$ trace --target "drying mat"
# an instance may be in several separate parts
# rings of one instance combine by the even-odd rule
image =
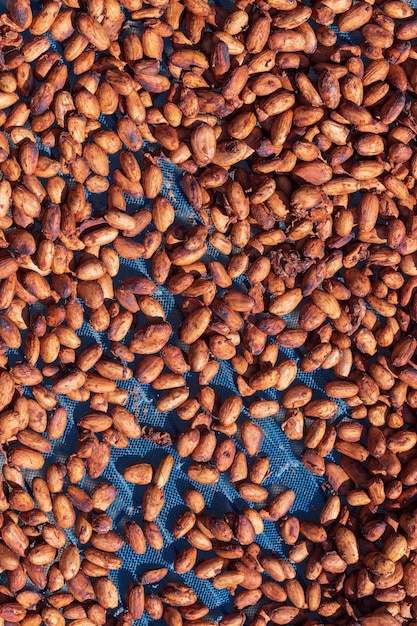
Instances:
[[[210,514],[221,516],[229,511],[240,512],[248,503],[242,500],[225,473],[216,484],[208,486],[193,484],[186,475],[187,460],[176,455],[175,445],[162,449],[147,439],[130,440],[128,448],[121,450],[112,447],[112,460],[99,480],[93,481],[87,477],[80,484],[89,494],[95,483],[107,480],[117,487],[118,495],[108,511],[114,521],[114,529],[123,535],[123,525],[130,518],[142,525],[141,502],[144,488],[128,484],[123,480],[122,471],[127,465],[141,461],[150,462],[154,468],[167,452],[173,455],[175,462],[169,482],[165,487],[166,502],[157,522],[163,532],[164,546],[160,553],[148,547],[144,555],[137,555],[126,545],[118,554],[123,560],[122,568],[109,574],[118,586],[122,603],[125,602],[128,585],[139,578],[144,571],[160,567],[168,567],[168,577],[159,584],[163,587],[168,579],[180,580],[172,565],[176,554],[188,544],[185,539],[175,540],[171,534],[176,516],[186,508],[181,496],[188,486],[198,487],[203,493]],[[302,443],[289,441],[281,429],[284,411],[280,410],[276,416],[258,421],[265,434],[261,454],[270,457],[271,474],[263,483],[272,496],[289,487],[295,491],[296,499],[291,511],[299,518],[316,519],[326,499],[326,486],[323,480],[311,474],[299,461]],[[148,385],[142,385],[133,380],[118,382],[118,386],[129,391],[128,409],[134,413],[141,425],[149,425],[177,436],[189,424],[178,419],[175,413],[159,413],[154,404],[159,395]],[[187,202],[181,187],[182,169],[162,159],[158,159],[165,178],[161,194],[170,200],[176,211],[176,223],[191,227],[199,222],[199,216]],[[58,396],[60,405],[67,409],[69,418],[64,437],[52,443],[52,450],[46,459],[45,469],[49,464],[65,460],[75,449],[77,438],[76,421],[89,410],[89,404],[69,401],[65,396]],[[228,592],[216,590],[209,581],[197,579],[191,572],[180,577],[195,589],[199,599],[210,607],[209,617],[216,620],[234,610]],[[178,342],[176,330],[184,317],[180,309],[181,298],[172,296],[164,287],[159,287],[153,295],[161,304],[174,331],[170,341],[186,350],[186,346]],[[221,360],[219,371],[211,384],[221,399],[238,392],[235,383],[236,376],[229,363]],[[265,532],[255,539],[263,549],[285,556],[286,552],[279,535],[276,523],[265,521]],[[325,382],[331,379],[331,371],[318,370],[309,374],[299,372],[294,384],[303,383],[314,390],[314,399],[326,396],[323,390]],[[114,280],[115,288],[125,277],[141,275],[150,278],[150,262],[142,259],[131,261],[121,260],[120,273]],[[96,333],[85,321],[79,333],[83,343],[76,354],[95,342],[103,345],[104,355],[110,355],[106,333]],[[87,200],[93,205],[93,214],[98,215],[106,205],[105,195],[91,194],[87,191]],[[138,201],[126,196],[128,212],[136,211],[140,207],[151,209],[152,200],[142,199]],[[270,390],[243,400],[246,408],[255,398],[276,399],[279,403],[283,393]],[[302,351],[279,348],[279,361],[289,358],[299,362],[303,355]],[[198,393],[197,375],[191,372],[185,375],[191,398]],[[245,292],[251,284],[243,277],[233,280],[233,288]],[[117,115],[100,117],[103,128],[115,128]],[[209,244],[207,258],[226,262],[226,258]],[[336,421],[347,417],[347,408],[342,401],[337,401],[339,405]],[[22,352],[13,350],[9,354],[11,364],[24,358]],[[296,327],[297,315],[286,316],[287,327]],[[47,149],[39,144],[41,154],[56,156],[56,151]],[[158,149],[156,145],[146,145],[137,156],[140,161],[141,153]],[[51,39],[52,47],[62,54],[62,46]],[[151,622],[145,612],[139,623],[144,625]],[[139,313],[136,328],[147,322]],[[139,26],[130,20],[131,31],[140,32]],[[110,158],[112,167],[118,167],[118,156]],[[34,473],[26,472],[28,490]],[[155,591],[159,586],[147,585],[146,594]],[[30,307],[31,315],[40,311],[39,305]],[[245,407],[240,420],[251,417]],[[76,537],[69,531],[68,539],[77,545]],[[243,451],[238,434],[235,438],[237,448]],[[208,558],[211,553],[200,553],[200,557]],[[136,239],[140,240],[153,224]],[[34,14],[38,8],[32,3]],[[126,337],[128,343],[133,332]],[[298,573],[302,579],[302,566]],[[340,41],[348,40],[345,34]],[[30,397],[30,389],[25,390]]]
[[[176,461],[169,481],[165,488],[165,505],[157,521],[163,533],[164,547],[160,553],[148,547],[145,555],[136,555],[127,544],[118,554],[124,559],[122,569],[111,572],[111,576],[118,586],[123,601],[129,583],[138,579],[145,570],[167,566],[171,579],[179,579],[172,566],[176,554],[189,543],[184,539],[175,540],[171,534],[176,516],[186,508],[181,496],[187,487],[194,486],[202,491],[210,513],[219,516],[229,511],[240,512],[248,503],[242,500],[224,472],[216,484],[207,486],[192,483],[185,473],[190,461],[176,455],[175,445],[161,449],[147,439],[130,440],[128,448],[122,450],[113,448],[111,461],[101,477],[96,482],[86,477],[80,485],[89,492],[96,483],[106,479],[118,488],[118,496],[107,512],[113,517],[115,530],[122,534],[124,523],[130,518],[142,524],[141,507],[142,494],[145,488],[129,484],[123,479],[122,472],[127,465],[141,461],[149,462],[155,468],[160,460],[169,452]],[[301,518],[317,519],[326,497],[324,481],[311,474],[299,460],[303,442],[289,441],[281,429],[284,413],[282,409],[275,416],[257,421],[265,435],[260,455],[266,455],[270,458],[271,474],[262,484],[274,495],[285,488],[291,487],[297,494],[291,512]],[[146,424],[169,432],[175,437],[188,426],[188,422],[181,421],[174,412],[160,413],[154,403],[159,396],[150,385],[143,385],[132,379],[127,381],[118,381],[118,386],[129,391],[128,409],[134,413],[142,426]],[[69,419],[64,436],[58,441],[52,441],[52,452],[47,456],[45,468],[51,463],[62,462],[75,450],[77,438],[76,421],[89,410],[89,403],[76,403],[59,394],[59,404],[67,408]],[[180,185],[182,173],[177,167],[159,160],[164,176],[164,184],[161,194],[171,200],[175,197],[176,222],[191,225],[198,223],[198,217],[186,201]],[[185,583],[194,587],[200,600],[210,606],[210,617],[217,619],[233,610],[228,591],[215,590],[209,581],[197,579],[192,572],[181,576]],[[180,308],[180,297],[175,297],[160,285],[152,295],[160,302],[173,329],[170,342],[186,350],[186,346],[178,341],[176,332],[184,317]],[[228,362],[220,361],[220,369],[211,384],[221,399],[239,393],[235,384],[236,375]],[[293,384],[303,383],[314,390],[313,398],[325,397],[323,386],[331,377],[331,371],[320,370],[307,374],[300,371]],[[274,522],[265,521],[265,532],[256,539],[261,547],[285,556],[285,550]],[[139,275],[150,277],[150,262],[140,259],[133,261],[121,260],[121,270],[115,281],[115,288],[125,277]],[[106,333],[96,333],[85,321],[78,333],[83,342],[77,353],[89,345],[101,343],[106,354],[111,356]],[[283,393],[271,389],[243,401],[246,407],[256,398],[281,400]],[[302,351],[279,348],[279,361],[289,358],[299,362],[303,355]],[[191,398],[198,393],[197,375],[190,371],[185,375]],[[233,281],[233,288],[246,292],[249,284],[244,277]],[[152,202],[145,199],[134,205],[129,199],[128,204],[135,211],[139,206],[150,207]],[[209,244],[209,257],[222,261],[222,256]],[[287,327],[296,326],[297,314],[286,317]],[[10,361],[23,359],[23,354],[12,350]],[[337,421],[345,415],[344,403],[338,400],[340,408]],[[136,328],[147,322],[139,313]],[[245,407],[239,421],[251,417]],[[235,438],[237,448],[243,451],[238,434]],[[38,304],[31,308],[31,315],[41,310]],[[28,488],[34,474],[26,472]],[[68,539],[76,544],[76,537],[69,532]],[[88,199],[95,203],[99,199],[91,194]],[[147,623],[146,612],[139,623]],[[150,585],[145,589],[150,592],[157,588]],[[208,558],[211,553],[200,553],[201,557]],[[126,336],[128,342],[133,330]]]

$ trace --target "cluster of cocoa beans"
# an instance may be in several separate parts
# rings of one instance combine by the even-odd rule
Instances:
[[[417,626],[417,156],[417,19],[412,8],[401,0],[236,0],[229,8],[203,0],[55,0],[7,0],[0,5],[0,442],[3,454],[0,501],[0,626],[130,626],[136,620],[163,620],[167,626],[215,626],[214,606],[198,597],[197,587],[230,599],[219,625]],[[298,493],[275,479],[276,457],[266,454],[265,438],[272,428],[302,445],[301,463],[325,489],[327,500],[318,515],[296,516]],[[108,466],[134,448],[136,457],[118,473],[142,495],[121,526],[114,518],[119,491],[108,479]],[[154,412],[165,415],[165,431],[148,422],[143,405],[136,406],[132,389],[149,390]],[[225,480],[236,497],[226,510],[212,509],[205,495]],[[117,585],[125,554],[138,560],[140,572],[126,590]],[[177,485],[184,505],[174,521],[161,523]],[[185,198],[178,199],[162,173],[176,165]],[[141,454],[141,442],[168,450],[159,462]],[[154,556],[174,545],[176,557],[164,566]],[[225,371],[234,383],[227,398],[217,387]],[[282,539],[269,550],[261,546],[274,527]],[[327,381],[318,392],[302,381],[318,375]],[[164,306],[167,295],[175,302],[176,316]],[[189,221],[176,208],[187,199]],[[76,440],[67,435],[76,420]],[[64,441],[65,459],[55,454]]]

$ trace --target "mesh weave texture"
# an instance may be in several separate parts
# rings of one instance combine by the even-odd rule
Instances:
[[[86,477],[80,485],[89,492],[95,483],[106,479],[117,487],[118,495],[108,512],[114,520],[114,529],[123,534],[123,526],[128,518],[143,523],[140,505],[144,488],[131,485],[125,482],[121,473],[124,467],[139,460],[149,461],[154,468],[168,451],[175,459],[174,469],[165,488],[166,502],[157,522],[163,532],[164,548],[160,553],[148,547],[145,555],[137,556],[127,545],[118,553],[123,559],[122,569],[110,573],[117,586],[124,602],[128,585],[148,569],[167,567],[169,571],[168,578],[179,579],[172,566],[176,554],[188,544],[185,539],[175,540],[170,533],[176,517],[185,507],[182,497],[185,489],[192,484],[185,472],[188,461],[177,456],[174,446],[164,449],[157,448],[150,440],[131,440],[126,450],[112,449],[111,461],[99,481],[93,481]],[[264,484],[272,495],[289,486],[296,492],[296,500],[291,511],[301,518],[316,519],[326,498],[324,481],[312,475],[299,460],[302,444],[289,441],[280,427],[284,413],[281,409],[276,416],[259,421],[265,434],[261,455],[270,456],[271,472]],[[119,382],[118,386],[129,391],[128,409],[136,415],[141,425],[147,424],[177,434],[188,426],[173,413],[163,414],[156,410],[155,401],[158,396],[149,385],[142,385],[134,379]],[[160,158],[159,163],[164,175],[164,184],[161,193],[170,200],[176,210],[176,222],[191,226],[199,222],[199,218],[187,201],[181,188],[182,170]],[[240,512],[248,503],[242,500],[225,473],[217,483],[209,486],[196,485],[203,493],[210,514],[221,515],[229,511]],[[45,468],[52,462],[64,461],[75,449],[77,434],[76,423],[82,415],[88,412],[88,403],[80,404],[70,401],[64,396],[59,396],[59,404],[67,409],[69,417],[67,429],[61,440],[52,443],[52,450],[47,458]],[[228,592],[215,590],[209,581],[197,579],[192,572],[181,576],[185,583],[194,587],[200,600],[210,607],[210,617],[217,620],[233,610]],[[176,338],[176,330],[183,319],[178,300],[161,286],[153,295],[161,304],[174,331],[170,342],[185,348]],[[228,363],[223,361],[211,385],[223,400],[232,393],[238,393],[232,368]],[[256,539],[261,548],[286,556],[275,523],[265,521],[265,532]],[[324,397],[323,385],[332,378],[330,372],[319,370],[309,374],[299,373],[294,384],[303,383],[315,390],[314,398]],[[115,281],[115,287],[127,276],[142,275],[150,277],[150,262],[142,260],[128,261],[121,259],[120,273]],[[108,355],[109,343],[105,334],[96,332],[85,321],[79,333],[83,343],[79,351],[91,344],[100,343]],[[105,206],[105,196],[87,193],[87,198],[96,213],[102,211]],[[302,351],[281,348],[279,360],[290,358],[298,362],[302,357]],[[127,198],[128,211],[136,211],[138,207],[151,208],[152,201],[144,199],[137,201]],[[190,373],[186,376],[191,398],[197,394],[196,374]],[[116,116],[101,116],[102,128],[115,128]],[[255,397],[280,400],[283,393],[269,390]],[[241,277],[233,281],[233,288],[245,291],[250,283]],[[222,261],[222,256],[209,244],[208,257]],[[346,405],[339,401],[340,409],[336,420],[347,417]],[[23,360],[23,352],[11,351],[10,361]],[[288,315],[287,327],[295,326],[296,317]],[[61,45],[52,40],[52,48],[62,53]],[[146,612],[138,623],[145,625],[149,621]],[[28,489],[34,474],[26,472]],[[69,531],[68,538],[76,544],[76,537]],[[36,305],[31,308],[31,314],[37,313],[40,308]],[[40,146],[43,154],[55,153]],[[139,315],[137,326],[146,323]],[[139,32],[133,23],[129,22],[132,31]],[[243,449],[237,435],[236,440],[238,449]],[[243,418],[249,418],[248,410],[244,409]],[[154,590],[150,584],[146,589],[147,594]],[[0,7],[4,12],[4,0],[0,0]],[[253,401],[252,397],[246,400],[246,406]],[[38,7],[32,2],[34,14]],[[117,166],[117,156],[111,164]],[[157,146],[146,146],[150,151]]]

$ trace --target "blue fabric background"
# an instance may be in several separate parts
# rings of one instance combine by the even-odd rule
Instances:
[[[188,544],[185,539],[174,540],[170,532],[178,513],[185,509],[182,495],[187,487],[192,485],[185,473],[187,461],[176,454],[175,447],[160,449],[146,439],[132,440],[126,450],[113,449],[111,461],[100,480],[108,480],[118,488],[118,495],[108,512],[114,518],[114,529],[123,534],[123,525],[129,518],[141,523],[141,501],[143,489],[124,482],[121,472],[124,467],[140,460],[147,460],[155,467],[160,459],[168,452],[174,455],[175,465],[171,477],[165,488],[166,502],[163,510],[157,521],[163,533],[164,549],[159,553],[149,547],[144,555],[138,557],[127,545],[118,553],[123,559],[123,568],[110,574],[117,584],[123,602],[128,584],[139,578],[144,571],[162,566],[168,567],[170,578],[178,579],[172,565],[175,555]],[[326,498],[323,481],[310,473],[299,461],[303,443],[289,441],[281,429],[284,410],[276,416],[258,421],[265,433],[262,454],[270,456],[271,474],[264,483],[272,495],[289,486],[296,492],[296,499],[292,511],[301,517],[316,519]],[[129,391],[128,409],[134,412],[141,424],[148,424],[175,434],[185,429],[188,425],[176,417],[175,413],[162,414],[155,409],[156,394],[150,386],[140,384],[133,379],[118,384]],[[190,226],[198,222],[198,217],[188,203],[182,191],[180,183],[183,173],[179,168],[161,159],[159,163],[164,173],[164,185],[161,193],[173,203],[176,211],[176,221]],[[242,500],[225,473],[217,484],[201,488],[210,512],[219,516],[229,511],[241,511],[248,503]],[[59,395],[60,404],[68,409],[69,419],[68,426],[62,440],[54,442],[46,463],[64,461],[75,449],[77,434],[76,420],[89,410],[88,403],[80,405]],[[194,587],[200,600],[210,607],[210,617],[217,619],[233,610],[228,592],[215,590],[209,581],[199,580],[191,572],[181,577],[186,583]],[[180,345],[175,337],[175,331],[183,319],[178,299],[173,297],[165,288],[159,286],[154,295],[162,305],[174,330],[173,343]],[[211,384],[223,399],[231,393],[237,393],[232,367],[226,362],[221,362],[219,371]],[[262,548],[286,555],[274,522],[265,522],[265,533],[256,539]],[[300,373],[295,383],[303,382],[315,390],[315,398],[324,396],[323,386],[332,373],[320,370],[309,374]],[[122,261],[120,273],[114,286],[125,277],[135,275],[150,276],[150,262],[142,260]],[[95,343],[101,343],[108,354],[108,343],[105,333],[96,332],[85,322],[80,332],[83,341],[82,348]],[[129,212],[137,210],[139,206],[150,208],[153,201],[143,199],[139,202],[126,197]],[[280,359],[289,358],[299,361],[302,355],[301,350],[280,349]],[[88,199],[98,211],[104,207],[105,197],[87,193]],[[196,374],[188,373],[187,382],[191,389],[190,396],[197,395]],[[103,128],[114,128],[116,116],[101,116]],[[243,277],[233,281],[235,288],[245,291],[250,285]],[[282,393],[270,390],[256,396],[280,400]],[[207,258],[227,261],[210,244]],[[10,362],[22,359],[24,355],[19,351],[11,351]],[[87,477],[80,486],[89,491],[95,483]],[[287,316],[287,327],[296,326],[296,316]],[[341,401],[338,418],[345,416],[345,406]],[[62,53],[62,46],[53,41],[51,46]],[[27,482],[29,489],[33,474],[27,471]],[[146,593],[154,592],[158,587],[147,586]],[[144,626],[148,621],[146,612],[140,622]],[[76,544],[76,538],[69,531],[68,538]],[[115,168],[118,164],[117,156],[111,159]],[[38,312],[40,307],[31,307],[31,314]],[[254,398],[247,398],[244,403],[247,407]],[[145,150],[156,150],[156,146],[145,146]],[[52,153],[40,145],[43,154]],[[243,449],[237,435],[236,440],[239,449]],[[0,0],[0,8],[4,12],[4,1]],[[249,414],[245,408],[243,417],[248,418]],[[129,22],[134,31],[137,24]],[[207,553],[199,553],[201,557],[207,558]],[[34,14],[37,6],[33,3]]]

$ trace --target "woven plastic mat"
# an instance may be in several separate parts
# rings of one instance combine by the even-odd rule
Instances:
[[[144,488],[125,483],[122,474],[123,468],[132,463],[142,461],[150,462],[154,468],[167,452],[173,455],[175,463],[170,479],[165,488],[166,502],[157,522],[163,532],[164,546],[160,553],[148,547],[144,555],[136,556],[127,544],[118,553],[123,559],[122,569],[110,573],[117,585],[123,602],[129,584],[138,579],[144,571],[158,567],[168,567],[168,579],[180,579],[173,569],[174,556],[187,545],[186,539],[175,540],[171,533],[176,516],[185,508],[182,495],[187,487],[194,485],[186,476],[186,468],[189,461],[178,456],[174,446],[162,449],[147,439],[130,440],[128,448],[121,450],[112,447],[111,461],[98,481],[85,478],[80,485],[89,493],[96,482],[108,480],[118,488],[118,495],[108,511],[114,520],[114,529],[123,534],[124,523],[130,518],[142,524],[141,503]],[[289,441],[281,429],[284,410],[276,415],[258,422],[262,426],[265,436],[261,453],[270,457],[271,473],[263,484],[272,496],[288,486],[296,492],[296,499],[291,511],[301,518],[317,519],[326,497],[326,489],[323,480],[312,475],[299,461],[302,443]],[[129,391],[128,409],[134,413],[141,425],[149,425],[177,435],[187,427],[187,423],[179,420],[175,413],[159,413],[154,405],[158,395],[149,385],[141,385],[134,379],[119,382],[118,386]],[[164,183],[161,193],[173,204],[176,214],[176,222],[191,226],[199,222],[199,217],[187,202],[181,187],[182,170],[160,158],[159,163],[164,175]],[[249,503],[242,500],[225,472],[216,484],[208,486],[195,485],[202,491],[210,513],[219,516],[230,511],[239,512]],[[65,396],[58,396],[60,404],[67,409],[69,418],[64,437],[52,443],[52,450],[46,460],[46,465],[64,460],[76,450],[78,418],[89,411],[89,404],[69,401]],[[195,589],[200,600],[210,607],[210,618],[217,620],[233,610],[228,591],[215,590],[209,581],[197,579],[191,572],[180,577]],[[179,298],[174,297],[162,286],[152,295],[160,302],[173,329],[172,343],[186,349],[184,345],[178,343],[176,330],[183,319]],[[211,385],[222,399],[237,391],[233,369],[227,362],[221,360],[219,370]],[[262,548],[286,556],[275,522],[265,522],[265,532],[256,539]],[[299,373],[294,385],[303,382],[315,391],[314,398],[324,397],[323,385],[331,378],[331,372],[318,370],[310,374]],[[143,260],[128,261],[121,259],[120,273],[115,280],[115,288],[125,277],[139,275],[150,277],[150,262]],[[96,333],[85,321],[79,333],[83,343],[77,353],[89,345],[101,343],[105,354],[109,354],[109,344],[105,333]],[[105,207],[105,195],[86,193],[96,215]],[[279,349],[279,362],[289,357],[297,362],[302,358],[302,350]],[[126,196],[128,212],[136,211],[139,206],[150,208],[153,201],[144,199],[137,202]],[[191,398],[198,393],[197,375],[191,372],[185,375]],[[233,281],[233,288],[246,292],[250,284],[243,276]],[[269,390],[255,397],[280,400],[283,393]],[[114,128],[117,116],[100,117],[103,128]],[[208,245],[208,258],[227,261],[213,247]],[[24,360],[23,352],[11,350],[10,360]],[[346,406],[341,401],[337,420],[347,416]],[[286,318],[288,328],[296,325],[296,315]],[[27,484],[29,490],[33,473],[26,472]],[[62,53],[61,46],[53,40],[52,47]],[[68,532],[68,539],[77,545],[75,536]],[[29,309],[32,315],[40,310],[37,305]],[[139,624],[149,623],[145,612]],[[156,149],[157,145],[146,145],[144,151]],[[242,419],[249,419],[249,412],[244,408]],[[55,154],[39,145],[43,154]],[[238,434],[235,439],[238,449],[242,449]],[[244,400],[245,408],[255,398]],[[138,317],[137,327],[146,322]],[[145,589],[147,594],[154,590],[151,585]],[[130,21],[131,28],[136,31],[136,25]],[[38,9],[33,2],[34,14]]]
[[[86,477],[80,485],[88,493],[97,482],[107,480],[117,487],[118,495],[108,511],[114,520],[114,528],[123,535],[123,524],[130,518],[142,524],[141,504],[144,488],[129,484],[123,479],[122,472],[127,465],[141,461],[150,462],[154,468],[167,452],[174,456],[175,464],[169,481],[165,488],[166,499],[164,507],[157,521],[164,537],[164,548],[159,552],[149,547],[144,555],[136,555],[127,544],[118,554],[123,560],[122,569],[111,572],[111,576],[117,584],[123,601],[129,584],[140,577],[144,571],[158,567],[167,567],[173,579],[180,579],[173,569],[174,556],[188,544],[186,539],[175,540],[171,533],[176,516],[185,508],[182,495],[188,486],[196,486],[202,491],[210,513],[219,516],[229,511],[240,512],[249,503],[241,499],[226,473],[222,473],[219,481],[213,485],[205,486],[194,484],[186,476],[186,468],[189,461],[178,456],[174,445],[161,449],[151,441],[142,439],[130,440],[128,448],[121,450],[113,447],[110,462],[100,479],[94,481]],[[260,454],[270,457],[270,475],[263,483],[272,496],[288,486],[296,492],[296,499],[291,511],[301,518],[317,519],[326,497],[324,481],[311,474],[299,460],[303,443],[288,440],[281,427],[284,410],[280,410],[278,415],[258,421],[265,435]],[[141,385],[133,378],[127,381],[119,381],[118,386],[130,392],[126,407],[134,413],[141,425],[149,425],[177,436],[188,424],[177,417],[175,412],[160,413],[154,406],[159,394],[149,385]],[[62,439],[52,442],[52,450],[46,460],[46,468],[50,463],[63,462],[75,449],[77,438],[77,422],[81,416],[89,411],[89,404],[70,401],[66,396],[59,395],[59,404],[67,409],[69,418],[67,428]],[[182,173],[176,166],[160,161],[164,174],[164,186],[161,193],[169,199],[175,198],[176,220],[191,225],[197,223],[197,217],[185,198],[180,185]],[[211,608],[210,617],[217,619],[233,610],[228,591],[215,590],[209,581],[198,579],[191,572],[182,576],[185,583],[194,587],[200,600]],[[178,299],[173,296],[162,286],[153,295],[161,304],[174,331],[170,342],[186,349],[177,339],[176,331],[183,318]],[[238,394],[233,369],[227,361],[220,361],[220,369],[211,384],[222,400],[232,393]],[[256,538],[262,548],[286,556],[275,522],[266,522],[264,533]],[[303,383],[315,391],[314,397],[324,397],[323,386],[331,377],[330,372],[319,370],[309,374],[299,372],[294,384]],[[85,321],[79,333],[82,340],[80,351],[89,345],[101,343],[105,354],[109,354],[109,342],[105,333],[98,333]],[[129,276],[141,275],[150,277],[149,262],[140,259],[133,261],[121,260],[121,269],[115,283]],[[280,348],[279,362],[289,357],[297,362],[302,358],[302,351]],[[192,372],[185,374],[191,397],[198,392],[197,375]],[[270,389],[255,397],[280,401],[283,393]],[[234,281],[233,287],[244,292],[249,287],[244,279]],[[296,316],[287,316],[287,327],[295,326]],[[221,260],[217,251],[210,246],[209,256]],[[341,401],[337,420],[345,414],[344,406]],[[24,355],[14,350],[13,360],[21,360]],[[26,472],[27,482],[29,489],[33,473]],[[76,537],[69,531],[68,539],[77,545]],[[241,419],[251,418],[245,407]],[[238,449],[243,450],[237,434],[235,438]],[[144,624],[148,621],[146,612],[139,623]],[[139,203],[146,207],[151,204],[145,200]],[[253,395],[247,400],[246,405],[255,400]],[[92,195],[89,200],[94,202],[99,199]],[[31,306],[32,315],[39,310]]]

